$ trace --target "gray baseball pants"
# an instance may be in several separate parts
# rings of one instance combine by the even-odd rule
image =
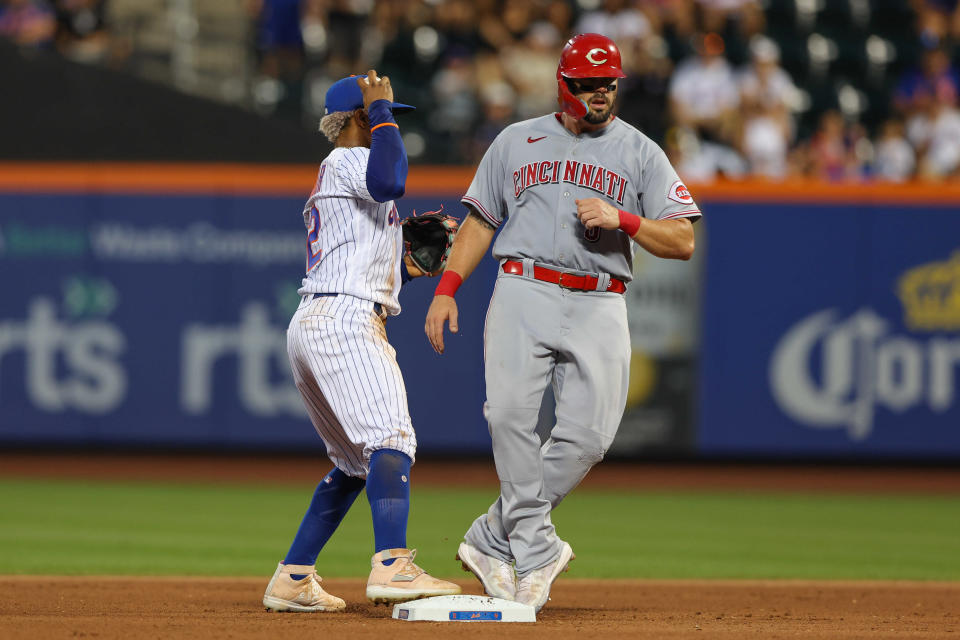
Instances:
[[[517,575],[521,577],[556,560],[561,547],[549,514],[605,454],[616,434],[625,407],[631,350],[624,297],[616,293],[575,291],[521,276],[500,273],[489,307],[485,330],[485,371],[487,399],[484,407],[502,494],[486,513],[477,518],[465,535],[465,540],[485,554],[508,561],[515,558]],[[536,431],[541,400],[547,385],[552,383],[556,402],[556,424],[543,445]]]

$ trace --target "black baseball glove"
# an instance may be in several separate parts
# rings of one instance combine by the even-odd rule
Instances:
[[[432,276],[437,274],[445,268],[459,225],[457,219],[442,213],[442,205],[439,210],[418,215],[414,211],[413,215],[402,221],[402,230],[406,254],[410,257],[415,266],[425,274]]]

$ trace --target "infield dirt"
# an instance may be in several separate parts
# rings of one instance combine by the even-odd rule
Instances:
[[[402,622],[391,619],[392,608],[365,604],[361,580],[328,580],[323,586],[349,602],[346,612],[317,614],[268,613],[259,605],[266,579],[0,577],[0,637],[12,640],[44,638],[179,638],[186,639],[239,638],[335,638],[352,639],[484,637],[562,640],[568,638],[794,638],[952,638],[960,635],[960,584],[928,583],[827,583],[776,581],[590,581],[562,578],[554,586],[552,599],[532,624]],[[460,581],[466,592],[479,593],[476,581]]]

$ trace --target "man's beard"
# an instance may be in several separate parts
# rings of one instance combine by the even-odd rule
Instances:
[[[602,111],[595,111],[588,101],[588,111],[583,119],[590,124],[603,124],[608,120],[614,111],[617,102],[615,97]],[[591,97],[591,101],[598,96],[594,96]]]

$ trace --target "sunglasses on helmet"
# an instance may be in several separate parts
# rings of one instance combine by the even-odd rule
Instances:
[[[573,79],[566,78],[566,81],[572,93],[576,94],[583,93],[594,93],[600,89],[605,89],[609,92],[613,92],[617,90],[617,80],[609,78],[595,78]]]

